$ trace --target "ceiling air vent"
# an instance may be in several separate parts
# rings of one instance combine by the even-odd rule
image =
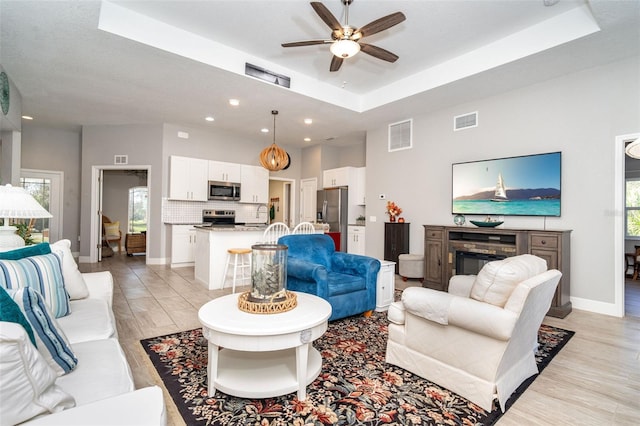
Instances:
[[[400,122],[393,123],[389,125],[388,146],[388,151],[391,152],[399,150],[408,149],[412,148],[412,119],[408,119]]]
[[[128,163],[128,155],[115,155],[114,158],[114,164],[117,165],[127,165]]]
[[[290,77],[284,76],[248,63],[245,63],[245,74],[280,86],[290,88]]]
[[[454,118],[454,131],[466,129],[478,126],[478,111],[474,112],[456,116]]]

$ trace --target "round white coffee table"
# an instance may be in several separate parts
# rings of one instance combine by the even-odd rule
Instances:
[[[276,314],[252,314],[239,310],[237,303],[239,294],[231,294],[212,300],[201,307],[198,315],[203,328],[203,335],[208,341],[208,395],[213,396],[216,389],[227,394],[247,398],[263,398],[284,395],[297,390],[298,401],[306,400],[306,388],[320,373],[322,361],[321,354],[310,344],[326,332],[331,309],[329,303],[316,296],[297,292],[297,306],[290,311]]]

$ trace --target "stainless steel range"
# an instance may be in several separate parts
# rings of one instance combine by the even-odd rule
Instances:
[[[218,227],[223,226],[228,226],[232,227],[235,226],[235,210],[222,210],[204,209],[202,213],[202,221],[204,226],[214,226]]]

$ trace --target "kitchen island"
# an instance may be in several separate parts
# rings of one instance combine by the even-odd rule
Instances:
[[[220,289],[224,287],[223,277],[227,256],[227,250],[231,248],[251,248],[251,246],[258,243],[262,240],[265,226],[245,226],[227,227],[205,226],[202,227],[196,226],[196,241],[195,264],[194,272],[195,276],[195,280],[209,290]],[[227,287],[231,287],[231,280],[228,280]]]

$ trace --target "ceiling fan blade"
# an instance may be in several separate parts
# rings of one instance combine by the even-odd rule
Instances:
[[[361,48],[361,51],[377,58],[383,60],[394,63],[399,57],[391,52],[379,47],[372,45],[363,43],[359,43]]]
[[[318,15],[333,31],[337,31],[342,32],[342,27],[340,23],[330,11],[320,2],[310,2],[311,6]]]
[[[341,66],[343,62],[343,58],[338,57],[334,55],[332,55],[332,58],[330,66],[330,71],[333,72],[338,71]]]
[[[303,41],[284,43],[281,44],[282,47],[298,47],[303,46],[316,45],[328,43],[333,42],[329,40],[309,40],[307,41]]]
[[[397,12],[378,19],[367,24],[357,30],[354,34],[359,34],[363,37],[369,36],[387,29],[392,27],[404,21],[407,17],[401,12]]]

